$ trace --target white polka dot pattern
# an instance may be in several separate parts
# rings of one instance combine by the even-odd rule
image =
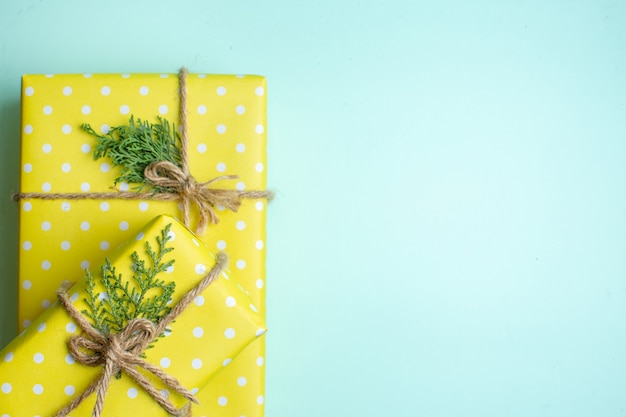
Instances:
[[[131,113],[147,120],[161,114],[177,124],[176,75],[103,75],[95,74],[89,77],[58,75],[52,76],[24,76],[23,83],[21,190],[37,192],[108,192],[119,170],[107,160],[92,161],[93,140],[80,129],[80,123],[89,122],[95,130],[105,133],[113,126],[126,123]],[[103,257],[127,239],[135,237],[146,220],[162,212],[181,217],[177,203],[149,202],[108,200],[101,206],[102,201],[52,201],[30,200],[21,204],[19,320],[23,327],[45,310],[43,300],[54,300],[54,292],[63,277],[80,275],[85,268],[97,268]],[[266,176],[265,151],[267,125],[265,118],[265,82],[260,76],[198,76],[191,74],[188,79],[188,116],[191,128],[190,165],[193,175],[202,182],[219,175],[239,174],[239,181],[221,181],[218,186],[227,188],[264,189]],[[257,284],[264,281],[264,250],[257,249],[257,241],[265,241],[265,201],[245,201],[238,213],[219,211],[220,224],[212,227],[201,242],[212,249],[227,250],[231,257],[231,275],[249,292],[253,302],[263,316],[265,286]],[[262,337],[239,356],[198,394],[203,406],[197,407],[199,415],[213,415],[254,417],[260,415],[262,407],[256,403],[257,396],[263,393],[263,373],[256,364],[257,357],[264,356],[264,342]],[[218,407],[217,396],[204,393],[219,383],[229,401],[226,407]],[[236,379],[243,375],[247,376],[248,384],[240,388]],[[190,330],[191,337],[197,340],[207,340],[207,329],[202,325],[205,334],[199,338]],[[133,185],[121,183],[116,187],[123,191],[131,190]],[[22,284],[27,278],[32,281],[28,291]],[[192,209],[192,222],[197,221],[197,213]],[[44,114],[44,106],[50,106],[50,114]],[[101,249],[101,242],[108,242],[107,249]],[[41,397],[49,394],[45,387]]]

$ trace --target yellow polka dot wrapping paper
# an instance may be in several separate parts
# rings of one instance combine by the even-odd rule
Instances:
[[[169,326],[164,337],[159,338],[150,349],[145,350],[146,361],[160,367],[193,392],[198,392],[205,388],[209,380],[224,368],[242,349],[265,333],[265,326],[249,295],[243,287],[223,272],[219,278],[194,299],[193,303]],[[68,353],[67,340],[81,331],[63,308],[56,302],[35,320],[26,330],[0,353],[0,415],[16,416],[53,415],[84,390],[102,371],[102,367],[84,366],[75,362]],[[172,306],[188,291],[195,287],[216,262],[211,250],[183,225],[170,216],[158,216],[127,242],[115,249],[109,258],[117,273],[128,281],[133,274],[132,252],[138,252],[140,259],[146,259],[145,242],[150,242],[153,248],[158,248],[156,237],[171,223],[169,246],[175,250],[165,255],[164,262],[174,258],[173,267],[160,274],[157,279],[176,282]],[[119,379],[113,379],[107,393],[104,406],[104,415],[116,416],[125,415],[168,416],[166,412],[154,401],[128,376],[124,375]],[[86,281],[79,276],[76,284],[68,293],[75,308],[79,311],[87,309]],[[185,400],[152,377],[153,384],[179,407],[185,404]],[[90,416],[96,397],[92,395],[75,410],[71,412],[71,416]],[[94,292],[104,291],[99,283]]]
[[[119,171],[107,158],[93,161],[94,139],[80,128],[81,123],[88,123],[98,132],[105,132],[112,126],[127,124],[131,115],[154,123],[158,115],[179,126],[179,101],[177,74],[56,74],[52,75],[26,75],[22,77],[21,192],[67,193],[86,192],[110,192]],[[81,274],[84,269],[94,267],[116,246],[136,235],[141,227],[156,215],[165,214],[181,218],[180,206],[177,202],[105,200],[54,200],[26,199],[20,201],[18,325],[21,331],[54,302],[55,291],[63,280]],[[261,190],[266,188],[266,80],[260,76],[187,74],[187,101],[190,173],[200,182],[224,175],[238,175],[238,179],[214,184],[222,189]],[[238,212],[217,209],[219,224],[210,226],[200,238],[212,250],[225,250],[230,256],[230,276],[248,292],[261,317],[265,319],[265,232],[266,200],[244,200]],[[193,416],[263,417],[264,390],[265,340],[261,338],[252,343],[197,395],[202,405],[193,407]],[[193,230],[200,216],[192,205],[190,226]],[[133,185],[121,183],[117,187],[122,190],[132,189]]]

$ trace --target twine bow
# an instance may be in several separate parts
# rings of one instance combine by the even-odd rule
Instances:
[[[220,176],[199,184],[190,173],[188,163],[188,133],[186,104],[187,100],[187,91],[186,84],[187,70],[183,66],[179,73],[179,80],[181,143],[181,168],[167,161],[157,161],[147,166],[144,171],[144,177],[155,185],[167,188],[169,192],[145,193],[127,192],[123,191],[103,193],[17,193],[12,197],[17,201],[24,199],[42,199],[46,200],[63,199],[71,200],[88,199],[110,200],[108,199],[138,200],[182,201],[183,221],[186,226],[190,227],[190,208],[192,203],[197,206],[200,214],[200,219],[195,232],[203,235],[209,223],[217,224],[219,220],[215,212],[214,207],[223,207],[236,212],[240,206],[242,199],[271,199],[274,195],[269,191],[244,191],[208,188],[217,181],[237,179],[235,175]]]
[[[122,372],[128,375],[166,411],[171,415],[177,417],[191,417],[190,402],[179,410],[136,368],[140,367],[152,374],[166,385],[191,402],[198,404],[197,398],[174,377],[167,374],[159,367],[144,360],[141,355],[148,345],[159,335],[163,333],[168,325],[187,308],[194,298],[215,281],[227,265],[228,256],[218,252],[215,265],[196,287],[187,292],[173,309],[155,325],[147,319],[139,318],[131,320],[119,334],[104,334],[99,331],[73,306],[67,293],[70,285],[64,285],[56,292],[61,305],[84,333],[71,338],[68,342],[69,352],[76,362],[86,366],[96,367],[103,365],[103,370],[99,377],[82,393],[69,404],[57,413],[54,417],[64,417],[73,410],[92,393],[96,392],[96,403],[91,417],[101,417],[106,393],[112,377]]]

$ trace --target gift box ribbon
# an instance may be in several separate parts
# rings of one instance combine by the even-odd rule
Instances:
[[[61,305],[85,333],[71,338],[68,342],[69,352],[76,362],[88,366],[97,366],[104,365],[101,375],[81,394],[65,407],[57,413],[55,417],[64,417],[73,410],[92,393],[96,392],[96,403],[93,410],[92,417],[101,417],[105,397],[111,378],[121,372],[126,373],[139,385],[165,410],[172,416],[181,417],[189,417],[191,413],[190,402],[179,410],[143,375],[135,367],[140,367],[151,373],[172,389],[191,402],[198,403],[193,394],[188,390],[174,377],[167,374],[160,368],[144,360],[141,355],[146,348],[154,339],[165,331],[167,326],[173,322],[192,302],[199,295],[213,282],[217,279],[228,263],[228,256],[221,252],[216,255],[216,263],[206,276],[193,288],[187,292],[170,312],[155,324],[149,320],[141,318],[132,319],[119,334],[105,334],[99,331],[73,306],[67,293],[68,287],[63,285],[56,293]]]
[[[63,199],[73,200],[84,199],[90,199],[105,200],[109,199],[175,201],[182,201],[183,221],[188,228],[190,224],[189,216],[191,203],[195,204],[199,209],[200,219],[195,231],[199,234],[204,234],[209,223],[215,224],[220,222],[213,207],[220,206],[236,212],[240,206],[243,199],[271,199],[274,193],[264,190],[257,190],[245,191],[209,188],[208,186],[219,181],[237,179],[236,175],[219,176],[208,181],[199,183],[190,173],[188,162],[187,93],[186,80],[188,71],[183,67],[179,72],[180,117],[181,135],[181,168],[167,161],[159,161],[149,164],[144,171],[145,178],[154,185],[167,188],[166,192],[145,193],[120,191],[112,193],[18,193],[14,195],[14,200],[18,201],[24,199],[42,199],[46,200]]]

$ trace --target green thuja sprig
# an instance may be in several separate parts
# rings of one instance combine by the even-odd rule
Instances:
[[[122,279],[122,275],[117,273],[115,268],[107,258],[101,269],[100,282],[104,288],[104,294],[96,294],[96,279],[88,270],[85,275],[87,283],[86,291],[88,296],[83,299],[89,308],[81,312],[90,319],[94,327],[104,334],[120,333],[133,318],[144,318],[156,323],[171,311],[170,305],[175,288],[175,282],[167,282],[158,279],[157,275],[165,271],[173,265],[174,259],[164,262],[162,257],[174,250],[166,244],[170,240],[169,231],[172,224],[168,224],[157,237],[158,248],[155,252],[149,242],[144,243],[148,260],[141,259],[136,251],[131,254],[133,272],[132,281]]]
[[[105,135],[98,134],[89,124],[82,124],[81,128],[86,132],[96,138],[96,144],[93,155],[95,160],[105,157],[111,158],[113,165],[121,168],[120,174],[115,180],[116,185],[121,182],[135,184],[133,189],[140,192],[147,186],[151,187],[154,192],[168,192],[161,187],[150,184],[144,176],[144,170],[150,163],[158,161],[168,161],[182,168],[180,150],[180,136],[177,132],[175,125],[160,117],[157,117],[157,123],[151,123],[137,119],[131,116],[128,125],[113,126]]]

